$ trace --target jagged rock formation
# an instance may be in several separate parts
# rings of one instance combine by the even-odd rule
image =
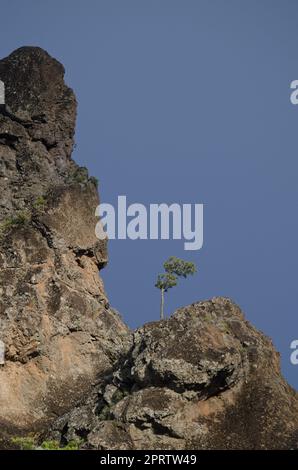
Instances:
[[[57,420],[49,436],[63,444],[83,436],[85,440],[84,448],[103,449],[258,449],[298,448],[298,406],[297,393],[288,386],[281,376],[279,366],[279,356],[274,349],[271,341],[245,321],[240,309],[228,299],[216,298],[211,301],[194,304],[179,310],[169,320],[147,324],[132,335],[130,352],[124,354],[112,373],[101,379],[89,397],[70,412]]]
[[[41,49],[26,47],[18,50],[0,62],[0,78],[6,86],[6,104],[0,107],[0,180],[2,190],[0,196],[0,340],[5,344],[5,363],[0,365],[0,447],[11,446],[10,437],[40,430],[40,439],[54,439],[64,445],[73,440],[83,439],[82,448],[101,449],[210,449],[298,448],[298,394],[288,386],[280,374],[279,358],[270,340],[253,328],[244,318],[239,308],[228,299],[218,298],[179,309],[169,320],[148,324],[134,332],[129,332],[117,313],[110,307],[98,272],[107,262],[106,244],[95,238],[95,208],[99,204],[95,180],[89,177],[86,169],[79,168],[71,158],[76,114],[76,101],[73,92],[64,84],[64,67]]]
[[[40,48],[23,47],[0,62],[0,79],[5,83],[6,105],[0,108],[0,339],[5,345],[5,364],[0,367],[0,420],[1,434],[8,432],[15,434],[40,427],[66,410],[88,391],[98,374],[109,370],[125,347],[127,329],[119,317],[109,306],[98,271],[107,263],[106,245],[95,238],[95,209],[99,202],[95,180],[89,177],[86,170],[77,166],[71,159],[76,113],[76,101],[73,91],[64,84],[64,67]]]

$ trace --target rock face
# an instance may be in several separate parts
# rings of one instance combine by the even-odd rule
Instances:
[[[109,306],[98,271],[107,263],[106,245],[95,238],[95,209],[99,202],[96,181],[89,177],[86,169],[78,167],[71,159],[76,113],[76,101],[73,91],[64,84],[64,67],[40,48],[23,47],[0,62],[0,79],[5,83],[6,105],[0,107],[0,337],[5,346],[5,364],[0,366],[0,426],[2,435],[6,431],[14,434],[38,428],[67,410],[88,391],[98,375],[110,369],[125,348],[128,331],[118,315]]]
[[[101,449],[252,449],[298,448],[298,394],[288,386],[280,374],[279,358],[270,340],[253,328],[244,318],[239,308],[228,299],[220,298],[191,305],[179,310],[168,320],[148,324],[134,332],[129,332],[117,313],[110,307],[98,272],[107,262],[106,244],[95,238],[95,209],[99,202],[95,179],[89,177],[86,169],[78,167],[71,158],[76,114],[76,101],[73,92],[64,84],[64,67],[41,49],[26,47],[18,50],[0,62],[0,78],[5,84],[6,102],[0,109],[0,346],[5,348],[5,360],[0,356],[0,438],[2,447],[11,445],[10,437],[39,431],[41,439],[57,439],[62,446],[73,440],[82,439],[82,448]]]
[[[86,439],[83,448],[102,449],[260,449],[298,448],[298,406],[297,393],[288,386],[280,375],[279,356],[275,351],[270,340],[251,326],[244,318],[239,308],[226,298],[216,298],[210,301],[194,304],[179,310],[169,320],[147,324],[132,335],[130,351],[122,356],[112,373],[102,378],[89,397],[70,412],[57,420],[49,436],[64,444],[79,437]]]

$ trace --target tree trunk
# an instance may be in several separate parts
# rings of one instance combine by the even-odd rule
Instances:
[[[163,320],[164,318],[164,289],[161,289],[161,298],[160,313],[160,319]]]

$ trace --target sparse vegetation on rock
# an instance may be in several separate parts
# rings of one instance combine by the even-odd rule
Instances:
[[[5,345],[5,363],[0,370],[0,436],[9,442],[9,437],[27,435],[42,422],[44,427],[54,416],[65,412],[87,393],[98,375],[110,369],[127,344],[128,330],[119,316],[109,307],[103,284],[97,272],[107,264],[106,242],[97,240],[94,231],[96,221],[94,212],[99,202],[96,184],[89,184],[88,169],[78,167],[71,157],[73,146],[76,115],[76,100],[73,92],[64,82],[64,67],[40,48],[23,47],[0,61],[0,76],[6,88],[6,106],[0,109],[0,179],[1,183],[0,206],[0,338]]]
[[[178,310],[169,319],[149,323],[134,331],[129,331],[116,311],[110,307],[99,272],[107,263],[106,242],[97,240],[94,231],[95,224],[94,211],[99,202],[95,181],[85,168],[79,168],[71,158],[76,115],[76,101],[73,91],[64,84],[64,67],[40,48],[24,47],[0,61],[0,78],[5,83],[7,105],[0,108],[0,175],[1,183],[0,206],[0,338],[5,347],[5,360],[0,369],[0,447],[6,449],[41,450],[112,449],[298,449],[298,395],[283,379],[280,372],[279,357],[270,340],[246,321],[239,307],[230,300],[222,297],[203,302],[198,302]],[[175,286],[179,277],[186,277],[195,272],[194,264],[172,257],[164,264],[165,272],[159,276],[156,285],[162,293]]]
[[[247,322],[238,306],[227,298],[215,298],[210,301],[196,303],[180,309],[168,320],[150,323],[132,333],[132,347],[115,366],[112,374],[102,378],[85,401],[69,413],[59,418],[51,429],[50,438],[60,440],[63,430],[68,429],[62,436],[67,441],[84,432],[85,438],[82,448],[99,449],[274,449],[297,448],[298,412],[297,393],[286,384],[280,373],[279,356],[274,349],[271,340],[259,332]],[[115,389],[120,392],[115,401],[108,398],[115,395]]]
[[[159,274],[155,285],[161,292],[160,320],[164,319],[164,293],[168,292],[168,290],[176,286],[178,281],[179,277],[187,278],[189,275],[193,275],[196,271],[195,264],[191,262],[185,261],[176,257],[172,256],[167,260],[164,264],[165,273]]]

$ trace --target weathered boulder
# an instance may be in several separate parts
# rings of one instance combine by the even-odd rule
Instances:
[[[65,411],[85,395],[98,375],[110,369],[126,347],[128,331],[118,314],[110,308],[98,272],[107,262],[106,243],[98,241],[95,235],[95,209],[99,202],[96,181],[89,177],[86,169],[78,167],[71,158],[76,115],[76,101],[73,91],[64,84],[64,67],[40,48],[23,47],[0,62],[0,78],[5,84],[6,103],[0,109],[0,339],[5,344],[5,364],[0,366],[0,433],[18,434],[40,428]]]
[[[271,340],[259,332],[245,320],[239,308],[227,298],[215,298],[210,301],[197,303],[178,310],[170,319],[160,322],[149,323],[134,333],[130,351],[124,355],[112,373],[101,380],[86,401],[81,403],[73,410],[56,421],[50,435],[52,439],[58,439],[62,444],[79,437],[85,437],[84,448],[105,449],[260,449],[298,448],[298,404],[297,393],[287,385],[280,373],[278,353],[274,349]]]

